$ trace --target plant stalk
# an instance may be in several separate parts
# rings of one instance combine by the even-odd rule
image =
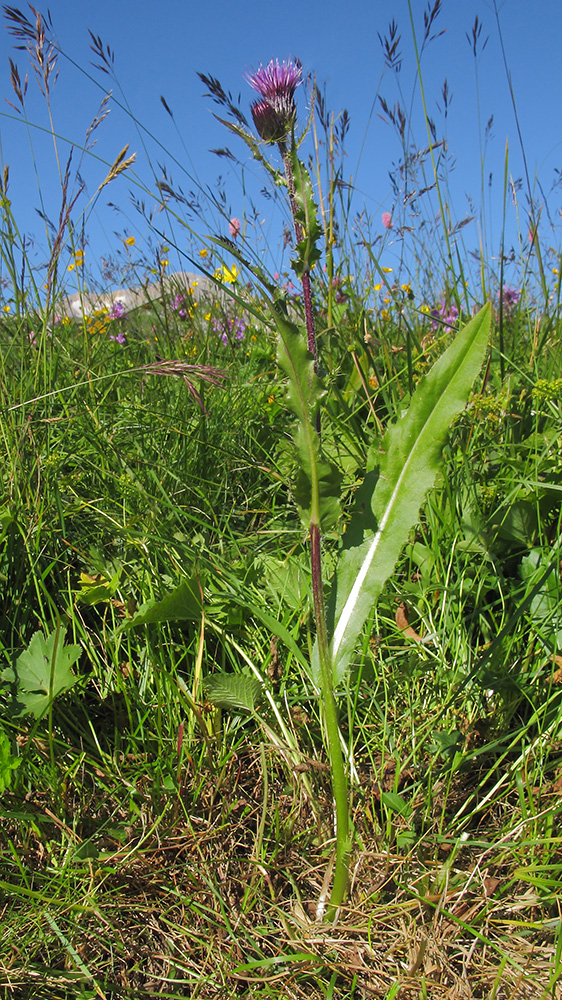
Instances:
[[[317,357],[316,336],[314,317],[312,303],[312,297],[310,277],[310,272],[306,269],[301,277],[307,334],[307,345],[316,362]],[[303,241],[304,233],[301,225],[297,219],[297,206],[295,198],[295,189],[291,159],[285,141],[280,141],[278,145],[283,161],[287,184],[296,240],[297,244]]]
[[[336,818],[336,862],[329,906],[326,912],[326,919],[334,917],[344,898],[348,883],[350,848],[349,811],[347,780],[341,745],[337,705],[334,693],[333,670],[327,632],[322,575],[320,530],[318,523],[312,523],[310,529],[310,548],[313,602],[316,626],[324,705],[325,726]]]

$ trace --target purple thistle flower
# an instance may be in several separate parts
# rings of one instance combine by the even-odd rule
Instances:
[[[246,75],[247,82],[259,93],[261,99],[250,107],[256,129],[261,138],[268,142],[281,142],[291,130],[295,122],[296,112],[294,93],[301,81],[302,71],[300,65],[294,62],[281,62],[272,60],[265,68],[261,65],[254,73]]]
[[[299,64],[291,61],[287,62],[283,61],[280,65],[279,60],[271,60],[269,64],[265,67],[261,64],[255,72],[246,74],[246,79],[250,86],[258,92],[262,98],[273,102],[282,97],[293,99],[296,87],[301,83],[302,71]]]

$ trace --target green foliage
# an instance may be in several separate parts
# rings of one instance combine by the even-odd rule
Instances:
[[[307,348],[305,337],[298,327],[276,311],[274,315],[279,335],[277,356],[279,365],[288,378],[287,405],[296,416],[298,421],[294,439],[297,467],[294,495],[301,520],[305,528],[309,528],[312,523],[317,524],[325,531],[339,520],[340,508],[341,476],[336,467],[323,456],[316,421],[319,404],[326,392],[315,370],[314,360]]]
[[[488,305],[470,322],[419,383],[408,410],[386,433],[382,441],[374,446],[369,455],[369,467],[345,536],[343,550],[337,565],[328,614],[328,627],[331,640],[335,684],[341,681],[362,628],[396,563],[427,492],[433,484],[442,462],[442,451],[453,419],[466,404],[471,387],[481,367],[488,342],[490,327],[490,309]],[[319,679],[318,654],[316,648],[313,669],[315,680]],[[375,463],[378,474],[374,475]]]
[[[522,559],[521,570],[522,577],[529,590],[542,579],[541,587],[531,600],[530,613],[538,635],[547,652],[552,656],[562,649],[562,591],[559,570],[559,554],[553,561],[550,555],[535,547]],[[550,565],[552,571],[545,573]]]
[[[133,617],[122,625],[122,629],[128,629],[141,625],[145,625],[176,621],[199,621],[202,613],[202,600],[201,579],[195,571],[190,578],[181,582],[176,588],[160,600],[152,599],[143,604]]]
[[[214,706],[233,712],[253,713],[258,703],[263,697],[263,691],[262,686],[257,679],[241,674],[227,674],[223,672],[212,674],[205,678],[204,685],[207,698]]]
[[[47,638],[40,630],[33,635],[26,650],[18,658],[14,668],[6,668],[1,675],[3,679],[14,685],[14,704],[11,711],[15,717],[31,714],[37,719],[43,718],[57,696],[71,689],[77,680],[71,668],[78,660],[82,652],[81,646],[75,645],[64,646],[66,629],[57,627]]]
[[[292,262],[292,267],[299,279],[307,272],[311,271],[314,266],[321,258],[321,252],[318,243],[323,234],[317,218],[317,208],[313,195],[313,189],[309,174],[303,163],[299,160],[295,143],[292,143],[290,153],[291,167],[295,193],[294,196],[296,205],[295,220],[303,229],[303,238],[296,246],[296,256]]]
[[[7,733],[0,729],[0,795],[7,789],[11,787],[13,771],[19,767],[21,763],[21,758],[13,756],[11,752],[11,745]]]

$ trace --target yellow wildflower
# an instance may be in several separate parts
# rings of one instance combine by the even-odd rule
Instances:
[[[420,310],[423,314],[428,315],[430,314],[431,310],[429,306],[425,303],[420,306]]]
[[[205,258],[208,256],[208,252],[207,248],[202,248],[199,252],[199,256],[203,257],[201,258]]]
[[[5,313],[9,313],[10,311],[10,306],[11,305],[7,304],[3,306],[3,310]]]
[[[375,291],[380,291],[383,286],[381,285],[383,284],[378,283],[373,286]]]
[[[228,283],[232,283],[236,282],[239,271],[234,263],[230,269],[223,265],[221,269],[218,270],[220,274],[222,271],[222,276],[217,279]]]
[[[382,271],[385,273],[392,273],[393,271],[393,269],[389,267],[382,267]]]
[[[381,312],[381,317],[383,320],[387,320],[390,318],[390,314],[388,310],[384,308]]]
[[[130,236],[125,239],[125,244],[129,246],[134,246],[135,244],[135,238],[134,236]]]

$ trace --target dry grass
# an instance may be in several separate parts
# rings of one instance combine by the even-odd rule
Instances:
[[[39,795],[32,798],[14,810],[1,835],[4,873],[2,911],[4,949],[0,964],[0,984],[6,997],[96,996],[109,998],[198,997],[202,1000],[240,996],[418,998],[520,1000],[556,997],[556,987],[547,989],[554,968],[558,911],[554,896],[546,901],[517,873],[534,848],[522,842],[523,828],[501,840],[491,810],[471,839],[461,843],[449,829],[441,839],[429,833],[409,852],[382,849],[362,804],[356,809],[357,843],[349,903],[333,926],[316,922],[315,915],[333,850],[323,827],[301,796],[298,783],[269,760],[266,809],[259,754],[232,756],[219,779],[209,772],[197,790],[186,781],[182,798],[170,797],[157,811],[143,782],[136,779],[137,813],[133,816],[118,784],[113,798],[95,793],[96,773],[81,774],[81,791],[68,789],[63,820],[60,807]],[[122,780],[132,775],[132,763],[120,771]],[[326,789],[317,788],[320,802]]]

